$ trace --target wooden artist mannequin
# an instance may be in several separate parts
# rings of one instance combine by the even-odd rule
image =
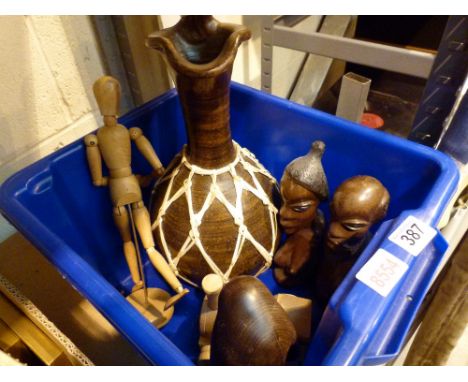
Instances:
[[[320,202],[328,198],[328,187],[326,177],[322,167],[321,160],[325,147],[324,143],[320,141],[315,141],[307,155],[297,158],[286,167],[281,182],[281,192],[283,203],[280,212],[280,224],[288,236],[285,243],[276,253],[274,259],[275,268],[274,273],[277,282],[285,286],[292,286],[298,283],[310,270],[311,255],[320,238],[324,225],[323,214],[317,209]]]
[[[134,283],[133,291],[146,287],[139,271],[136,243],[132,242],[131,227],[132,220],[152,264],[175,291],[176,295],[167,300],[165,309],[169,308],[184,295],[189,292],[181,284],[163,257],[154,247],[151,225],[148,211],[143,203],[140,182],[144,178],[133,175],[131,167],[131,141],[135,142],[137,148],[154,169],[153,175],[160,176],[164,172],[164,168],[150,143],[144,136],[140,128],[134,127],[129,129],[117,123],[120,100],[120,83],[115,79],[108,76],[103,76],[94,83],[93,90],[103,118],[104,126],[98,130],[96,135],[92,134],[85,137],[86,152],[94,186],[109,186],[113,209],[113,218],[122,238],[125,257],[129,267],[131,276]],[[109,171],[109,177],[104,177],[102,173],[102,158]]]
[[[331,220],[326,238],[326,246],[324,255],[319,265],[316,280],[316,289],[318,297],[325,302],[330,298],[370,240],[371,236],[370,229],[373,225],[385,217],[391,196],[379,180],[370,176],[355,176],[344,181],[337,189],[334,195],[330,206],[331,212]]]
[[[287,314],[263,283],[253,276],[239,276],[232,279],[224,286],[219,296],[217,315],[213,330],[211,344],[211,361],[213,365],[237,366],[285,365],[291,346],[295,344],[297,337],[294,326]]]

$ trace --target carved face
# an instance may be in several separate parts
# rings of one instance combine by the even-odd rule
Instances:
[[[310,191],[294,181],[288,174],[285,174],[281,181],[281,193],[283,201],[283,204],[280,210],[280,225],[285,229],[286,234],[290,235],[304,228],[310,228],[312,222],[315,218],[317,208],[320,202],[313,192]]]
[[[349,179],[339,186],[334,195],[331,205],[331,220],[327,236],[327,246],[333,250],[345,244],[350,245],[357,244],[366,234],[373,224],[385,216],[388,206],[389,200],[389,196],[388,192],[385,188],[377,179],[366,176],[357,176]]]
[[[327,237],[327,246],[332,249],[334,249],[346,243],[352,245],[357,242],[367,233],[372,223],[369,218],[361,216],[357,213],[350,216],[341,216],[338,214],[333,216],[330,225]]]

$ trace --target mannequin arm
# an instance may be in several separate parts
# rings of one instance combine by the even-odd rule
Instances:
[[[96,135],[90,134],[85,137],[84,139],[86,147],[86,151],[88,163],[93,183],[96,186],[106,186],[108,182],[107,177],[103,177],[102,172],[102,160],[98,144],[98,140]]]
[[[141,128],[134,127],[129,130],[131,139],[134,141],[138,149],[145,158],[150,164],[154,170],[153,174],[157,176],[161,176],[164,172],[164,168],[161,163],[156,153],[151,144],[148,140],[143,134]]]

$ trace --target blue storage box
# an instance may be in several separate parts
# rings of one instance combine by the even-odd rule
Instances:
[[[240,145],[250,149],[278,180],[288,162],[308,151],[312,141],[319,139],[326,143],[323,165],[327,175],[331,194],[342,181],[354,175],[370,175],[379,179],[390,191],[391,200],[387,218],[375,231],[375,236],[332,298],[309,346],[305,364],[348,365],[383,364],[396,356],[431,282],[432,277],[447,246],[439,233],[418,257],[414,257],[390,241],[387,236],[408,216],[413,215],[434,228],[457,185],[458,172],[452,160],[440,152],[384,133],[365,128],[333,116],[274,97],[238,84],[231,86],[231,125],[233,137]],[[121,240],[112,218],[112,208],[107,188],[94,188],[90,178],[83,141],[79,140],[17,173],[3,184],[0,191],[0,210],[13,225],[28,238],[75,288],[85,297],[152,363],[164,365],[191,365],[198,357],[198,319],[203,293],[195,289],[177,304],[173,320],[159,332],[122,297],[130,291],[132,285],[121,247]],[[153,145],[166,166],[186,141],[183,118],[176,91],[173,90],[122,117],[119,121],[128,127],[140,126]],[[409,268],[398,284],[387,297],[383,297],[355,278],[355,274],[379,248],[383,248],[408,264]],[[144,256],[145,272],[149,285],[169,289]],[[149,173],[150,169],[136,149],[132,165],[135,173]],[[260,277],[274,293],[283,290],[275,284],[270,270]],[[325,204],[320,207],[328,218],[328,208]],[[305,291],[294,291],[304,296]]]

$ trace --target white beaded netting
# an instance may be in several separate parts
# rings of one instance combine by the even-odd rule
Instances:
[[[181,260],[195,245],[208,265],[212,272],[222,277],[224,282],[228,281],[244,246],[249,242],[263,259],[263,266],[255,273],[256,277],[270,267],[276,246],[278,232],[276,215],[278,211],[260,183],[258,176],[263,176],[268,178],[270,182],[276,185],[276,181],[268,171],[261,165],[253,154],[245,148],[241,148],[237,143],[233,142],[236,152],[236,157],[229,165],[216,169],[206,169],[192,164],[188,161],[184,147],[180,162],[169,174],[158,181],[157,186],[164,182],[168,182],[164,198],[152,226],[153,232],[157,230],[162,248],[170,266],[178,277],[192,285],[197,285],[179,273],[178,265]],[[224,206],[231,216],[238,229],[234,248],[228,268],[223,272],[212,258],[203,244],[199,229],[206,213],[212,204],[216,200]],[[171,251],[167,242],[164,229],[164,216],[173,203],[180,198],[186,198],[191,229],[179,251]],[[269,222],[271,229],[271,245],[266,247],[256,240],[245,223],[242,199],[243,192],[249,192],[261,202],[268,211]],[[202,206],[198,211],[194,210],[192,194],[192,180],[195,174],[211,178],[210,187]],[[228,173],[232,178],[235,190],[235,203],[231,203],[217,184],[217,178]],[[173,187],[175,178],[184,166],[189,172],[181,187],[174,192]],[[236,168],[239,164],[251,178],[251,184],[238,175]]]

